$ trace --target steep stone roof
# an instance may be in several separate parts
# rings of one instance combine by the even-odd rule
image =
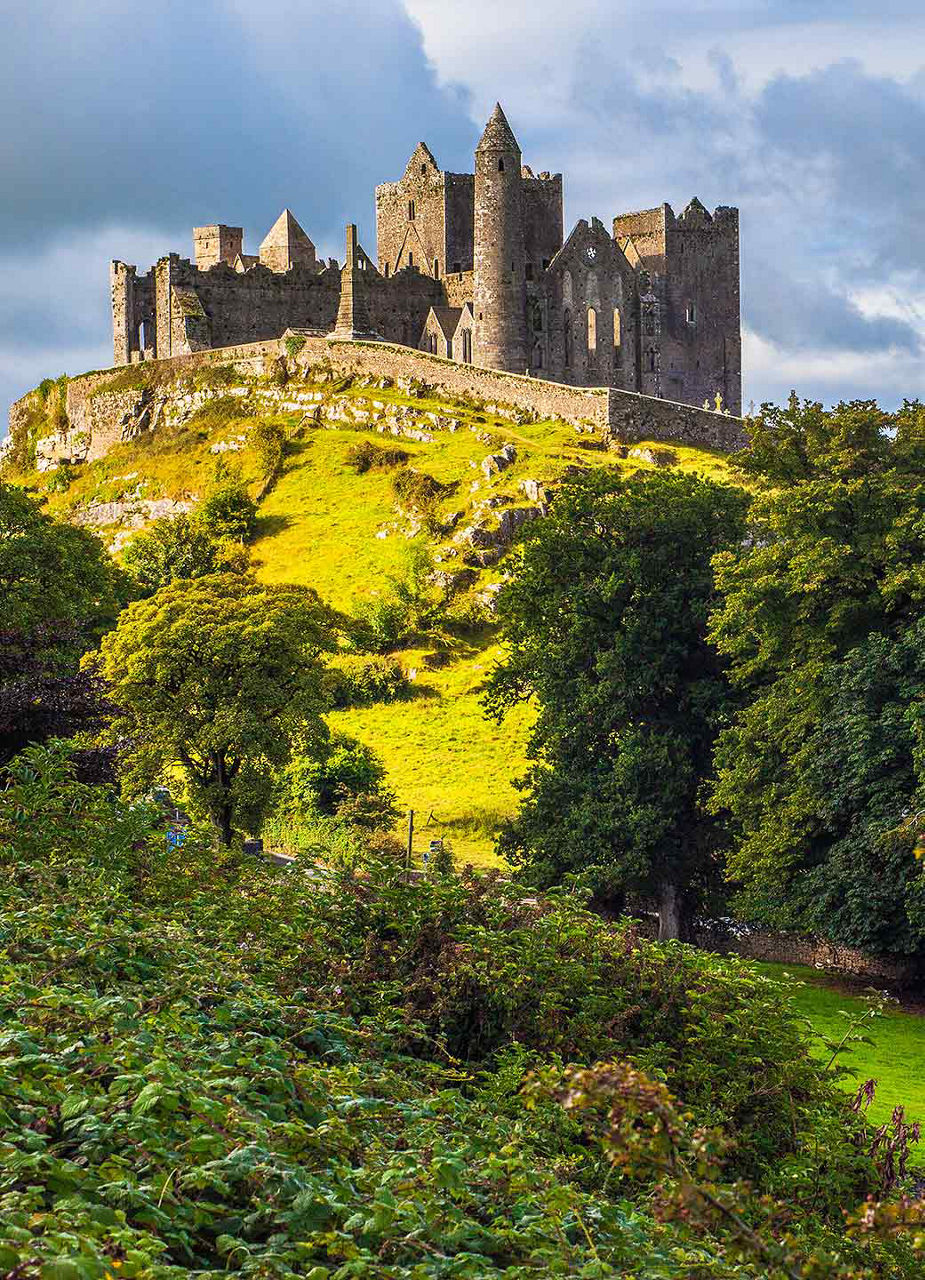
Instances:
[[[486,150],[512,152],[520,153],[520,148],[500,104],[497,103],[484,131],[481,139],[476,149],[477,152]]]
[[[261,252],[268,249],[283,249],[288,251],[293,261],[308,250],[314,256],[315,246],[292,214],[288,209],[285,208],[260,245]]]

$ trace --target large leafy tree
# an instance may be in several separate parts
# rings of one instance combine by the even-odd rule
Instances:
[[[140,791],[175,769],[183,772],[192,805],[211,820],[220,844],[231,845],[236,831],[257,830],[270,799],[274,777],[296,749],[306,754],[325,739],[322,653],[330,644],[332,617],[309,588],[265,586],[244,575],[220,574],[169,584],[150,599],[129,606],[90,663],[106,680],[119,710],[110,732],[128,741],[123,773],[128,791]]]
[[[532,766],[523,784],[528,794],[513,825],[502,835],[502,850],[537,883],[549,886],[570,873],[582,872],[601,894],[617,899],[630,889],[658,897],[662,936],[677,936],[686,914],[715,878],[723,832],[699,801],[717,732],[727,714],[729,691],[720,660],[706,638],[707,619],[714,597],[711,557],[741,538],[747,499],[742,490],[679,474],[653,473],[624,480],[605,473],[564,487],[549,517],[531,526],[511,580],[498,598],[508,655],[491,677],[488,706],[499,715],[517,702],[536,698],[539,712],[529,749]]]
[[[904,841],[890,836],[922,801],[921,707],[925,689],[925,640],[921,620],[925,591],[925,412],[912,403],[890,416],[868,401],[843,404],[831,411],[793,399],[787,407],[765,411],[742,463],[758,487],[747,542],[717,557],[716,574],[723,601],[712,618],[712,638],[731,663],[731,676],[744,695],[743,705],[718,742],[714,809],[731,813],[737,834],[728,867],[742,887],[741,909],[778,926],[813,928],[831,938],[883,951],[913,952],[925,943],[921,912],[921,872],[910,850],[913,833]]]
[[[24,490],[0,482],[0,766],[29,743],[70,734],[96,723],[102,712],[99,687],[88,675],[78,671],[80,656],[95,645],[103,631],[112,624],[128,590],[127,581],[94,534],[51,517]]]

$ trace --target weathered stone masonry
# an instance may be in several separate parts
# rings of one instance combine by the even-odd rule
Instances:
[[[616,216],[609,231],[600,219],[582,220],[564,237],[562,174],[533,173],[523,162],[520,148],[501,107],[497,106],[476,149],[474,174],[443,172],[423,141],[416,147],[401,178],[376,188],[377,264],[354,239],[348,265],[318,261],[314,244],[286,209],[254,255],[245,254],[241,228],[221,225],[194,228],[195,263],[171,253],[143,276],[121,261],[111,264],[115,364],[173,356],[279,336],[289,327],[317,332],[372,333],[384,340],[473,364],[582,387],[610,387],[689,405],[741,409],[738,212],[721,206],[712,214],[696,199],[677,217],[668,205]]]
[[[395,344],[307,334],[294,341],[285,338],[177,356],[147,364],[137,386],[125,387],[123,370],[115,369],[69,380],[67,388],[67,431],[36,442],[37,461],[42,468],[66,462],[92,461],[104,456],[113,446],[169,423],[175,415],[177,397],[189,396],[182,386],[208,365],[231,365],[245,382],[267,377],[285,360],[295,378],[320,365],[342,376],[417,381],[446,397],[477,398],[492,405],[560,419],[615,444],[649,440],[671,441],[734,450],[743,445],[742,421],[727,415],[608,388],[577,388],[525,376],[467,365]],[[21,429],[29,396],[13,405],[10,412],[11,433]],[[291,397],[297,409],[300,403],[295,389]]]

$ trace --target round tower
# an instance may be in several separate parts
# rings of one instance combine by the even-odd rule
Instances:
[[[475,152],[474,207],[474,329],[473,362],[482,366],[520,373],[527,369],[526,295],[523,229],[521,151],[501,107],[497,104]]]

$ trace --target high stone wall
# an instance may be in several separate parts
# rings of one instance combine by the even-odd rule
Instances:
[[[579,388],[457,362],[397,345],[307,335],[216,349],[71,378],[67,387],[68,433],[47,443],[46,465],[62,461],[91,461],[102,456],[115,444],[156,428],[171,400],[178,396],[178,385],[211,366],[229,365],[245,380],[269,376],[283,358],[296,371],[322,365],[344,376],[416,380],[447,397],[473,398],[593,430],[614,446],[646,439],[678,442],[733,451],[745,443],[741,419],[610,388]],[[10,426],[14,432],[24,420],[29,401],[28,395],[10,408]]]

